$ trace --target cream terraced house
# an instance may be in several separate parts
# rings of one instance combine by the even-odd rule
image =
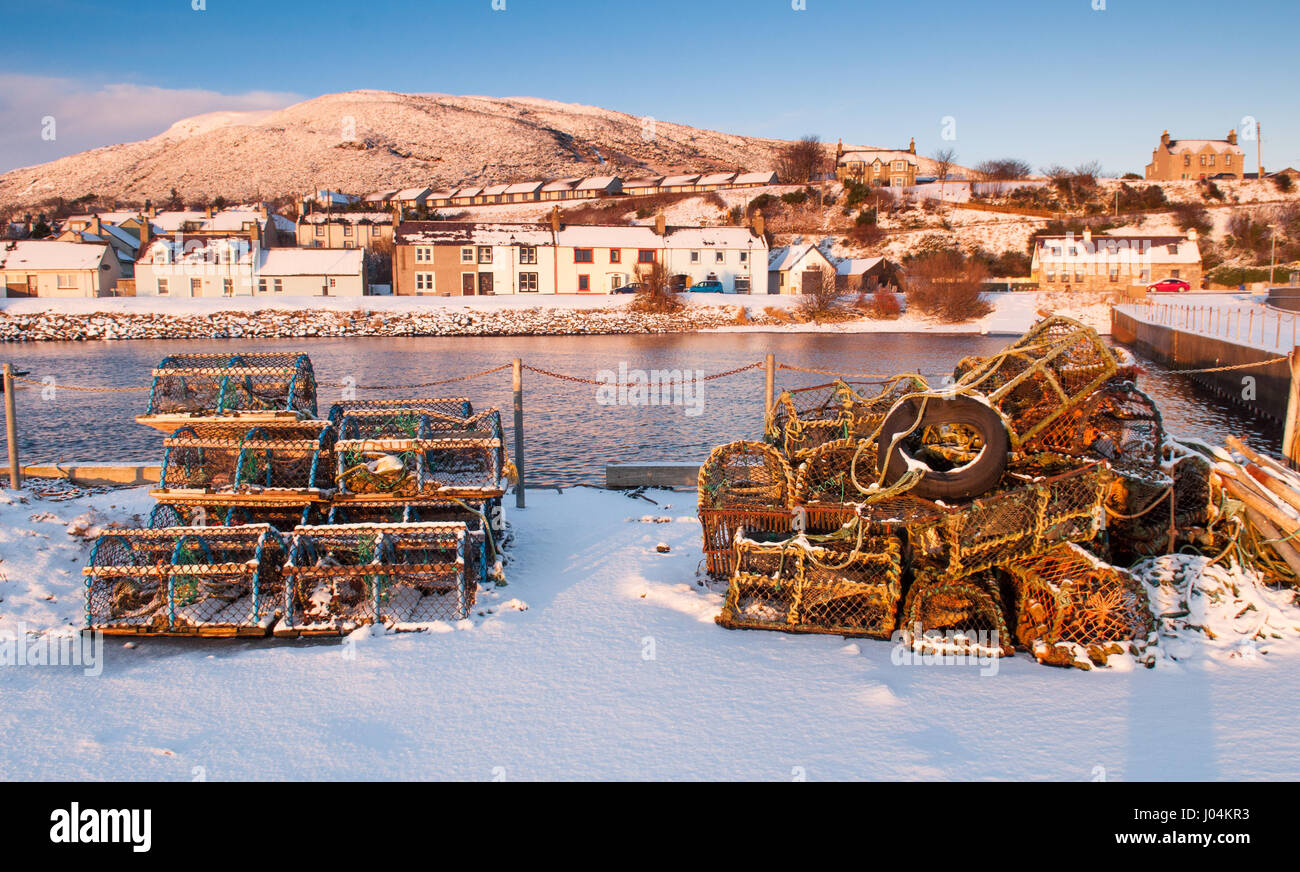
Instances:
[[[563,225],[555,215],[550,223],[458,222],[405,222],[395,232],[394,293],[399,295],[580,294],[608,294],[638,280],[658,262],[688,287],[702,281],[718,281],[727,293],[767,293],[767,246],[762,236],[745,227],[669,228],[661,220],[654,225]]]
[[[96,297],[114,295],[123,268],[110,245],[48,240],[0,240],[0,271],[5,283],[5,297]]]
[[[862,184],[886,185],[893,187],[915,186],[919,167],[914,139],[911,139],[908,150],[850,148],[846,150],[841,142],[836,145],[836,177],[841,183],[852,181]]]
[[[263,249],[243,238],[180,239],[160,238],[151,242],[136,264],[136,296],[168,297],[305,296],[362,296],[368,292],[364,269],[364,252],[360,249],[289,248]]]
[[[1032,279],[1044,290],[1055,289],[1071,291],[1122,291],[1132,286],[1143,286],[1168,278],[1186,280],[1193,289],[1200,288],[1202,279],[1202,264],[1196,230],[1190,230],[1186,236],[1122,235],[1093,235],[1086,229],[1082,236],[1067,235],[1039,237],[1035,242],[1031,266]]]

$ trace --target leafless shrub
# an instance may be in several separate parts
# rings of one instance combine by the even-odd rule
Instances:
[[[826,151],[817,135],[807,135],[796,141],[787,144],[780,149],[778,156],[778,172],[782,181],[791,184],[811,181],[823,171],[827,157]]]
[[[987,268],[982,262],[964,256],[955,249],[922,254],[908,265],[904,278],[904,284],[908,305],[925,314],[953,323],[967,321],[988,314],[992,308],[982,295],[984,281],[987,277]]]
[[[805,284],[798,307],[801,317],[806,320],[821,321],[844,313],[845,309],[835,270],[822,266],[818,271],[818,279],[810,284]]]
[[[653,264],[638,273],[639,288],[629,306],[632,311],[650,314],[666,314],[678,312],[684,308],[684,304],[673,287],[671,277],[662,262],[656,260]]]

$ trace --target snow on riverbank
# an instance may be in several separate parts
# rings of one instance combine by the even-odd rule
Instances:
[[[799,296],[683,294],[687,309],[671,315],[645,315],[629,311],[630,296],[363,297],[359,298],[291,297],[275,298],[165,299],[132,297],[79,299],[0,299],[0,341],[196,338],[282,338],[328,336],[467,336],[677,333],[722,329],[744,331],[1022,334],[1045,312],[1072,315],[1106,333],[1110,330],[1109,303],[1093,299],[1043,293],[990,293],[993,311],[983,318],[953,325],[906,311],[898,320],[857,319],[850,321],[792,324],[787,313],[801,303]]]
[[[692,493],[649,492],[659,506],[613,492],[578,488],[528,493],[529,509],[510,513],[515,535],[506,587],[483,593],[471,621],[436,632],[386,635],[362,631],[343,641],[107,639],[100,676],[67,667],[0,666],[0,778],[171,779],[292,778],[527,779],[871,778],[1236,779],[1300,777],[1300,739],[1294,729],[1294,700],[1300,689],[1299,613],[1278,595],[1253,598],[1252,631],[1269,605],[1270,632],[1250,646],[1202,643],[1190,622],[1237,632],[1206,614],[1212,601],[1195,602],[1178,630],[1183,647],[1149,669],[1063,670],[1037,665],[1023,654],[997,663],[995,674],[979,666],[893,665],[890,642],[722,629],[712,622],[721,605],[721,588],[701,585],[699,532]],[[81,577],[88,541],[68,530],[129,520],[149,504],[142,489],[55,500],[0,491],[0,633],[75,626],[81,619]],[[1186,572],[1164,565],[1171,588],[1159,607],[1176,609]],[[1239,608],[1225,593],[1215,615]]]

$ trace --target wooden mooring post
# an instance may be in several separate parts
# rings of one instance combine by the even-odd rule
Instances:
[[[16,489],[21,487],[22,481],[22,474],[19,457],[15,404],[15,391],[13,367],[11,363],[5,362],[3,366],[3,384],[10,483],[10,487]]]
[[[1290,385],[1283,441],[1283,452],[1292,468],[1300,468],[1300,346],[1295,346],[1289,356],[1290,374]]]
[[[516,358],[512,360],[513,394],[514,461],[517,478],[515,486],[516,508],[525,508],[525,493],[524,474],[525,470],[523,416],[523,392],[522,359]]]

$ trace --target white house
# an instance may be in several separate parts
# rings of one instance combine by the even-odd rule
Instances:
[[[112,295],[123,272],[117,257],[110,245],[48,240],[0,240],[0,273],[4,278],[6,297],[94,297]]]
[[[364,268],[364,252],[360,249],[282,249],[261,250],[256,277],[256,295],[323,296],[364,296],[367,291]]]
[[[771,251],[768,263],[768,292],[788,295],[804,293],[805,289],[811,290],[821,279],[822,271],[827,269],[832,274],[838,274],[837,266],[812,243],[802,243],[776,248]]]
[[[264,249],[242,237],[227,238],[155,239],[136,263],[136,295],[168,297],[226,297],[259,295],[334,296],[360,296],[366,293],[364,273],[364,252],[360,249],[329,249],[319,248]]]

